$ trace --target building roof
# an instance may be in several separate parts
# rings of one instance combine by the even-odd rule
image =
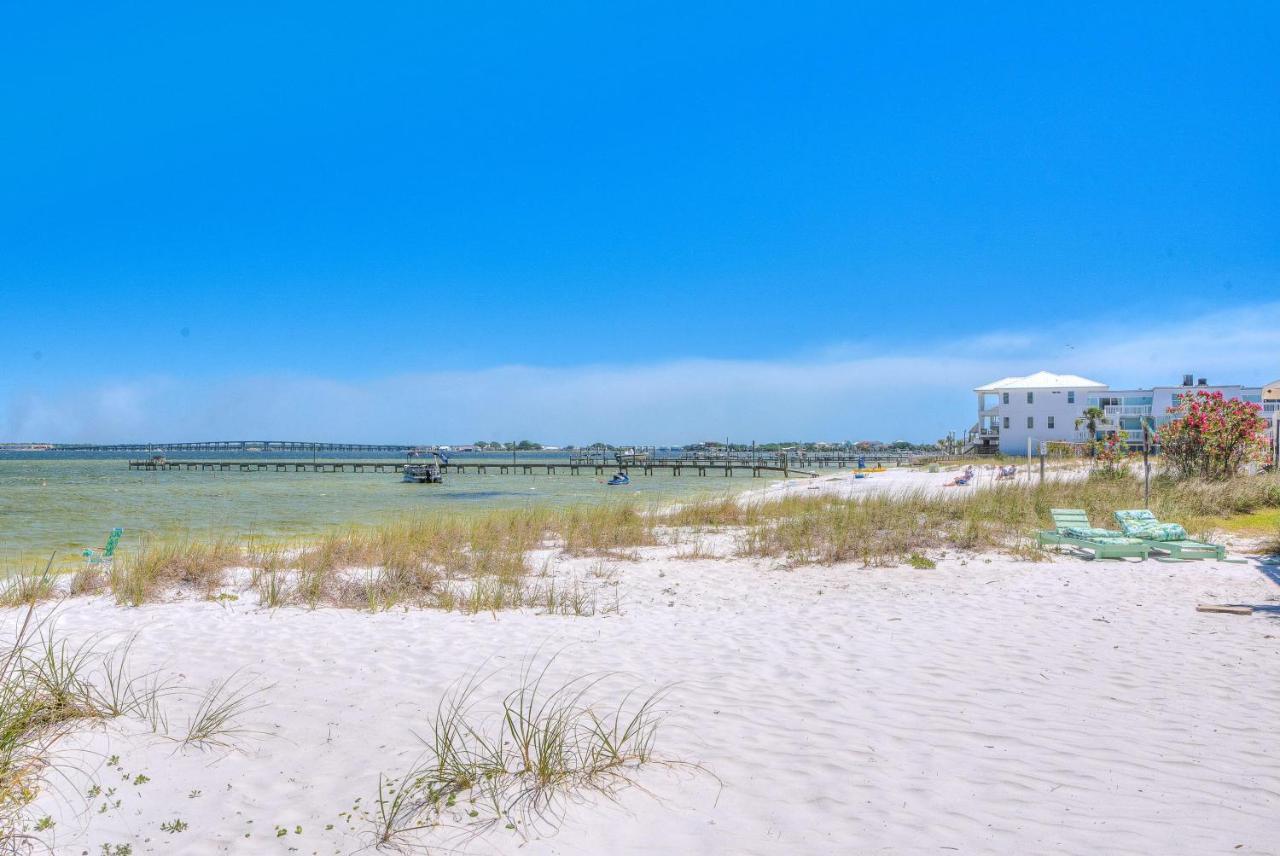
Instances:
[[[974,389],[975,392],[991,392],[1012,389],[1046,389],[1055,388],[1078,389],[1088,388],[1107,389],[1107,385],[1075,375],[1065,375],[1042,371],[1023,377],[1008,377]]]

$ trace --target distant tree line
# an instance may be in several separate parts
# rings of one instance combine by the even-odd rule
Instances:
[[[534,451],[544,449],[543,444],[527,440],[522,440],[517,442],[481,441],[474,443],[475,447],[480,450],[493,451]]]

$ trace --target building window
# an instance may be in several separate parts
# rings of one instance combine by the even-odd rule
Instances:
[[[1068,404],[1075,404],[1075,391],[1067,391],[1067,400]]]
[[[1027,416],[1027,428],[1030,429],[1034,428],[1034,416]]]
[[[1010,417],[1003,417],[1003,428],[1008,429],[1010,428]]]
[[[1047,428],[1051,430],[1055,428],[1055,416],[1047,416]]]
[[[1010,403],[1010,394],[1006,392],[1002,394],[1002,403],[1006,405]]]
[[[1029,391],[1026,394],[1026,404],[1034,404],[1034,393]]]

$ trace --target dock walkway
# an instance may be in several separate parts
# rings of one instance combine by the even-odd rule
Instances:
[[[816,477],[819,473],[781,464],[754,461],[694,460],[675,459],[669,460],[637,461],[633,463],[567,462],[452,462],[440,464],[441,472],[459,474],[484,474],[605,475],[620,471],[651,476],[660,473],[681,476],[686,474],[699,476],[720,475],[731,477],[739,473],[760,477],[777,473],[785,477]],[[130,470],[173,471],[293,472],[328,473],[401,473],[406,463],[391,461],[243,461],[211,460],[129,460],[128,465]]]

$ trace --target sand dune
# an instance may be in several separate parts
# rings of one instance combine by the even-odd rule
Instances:
[[[86,731],[63,750],[99,782],[118,780],[120,805],[100,814],[78,794],[89,784],[78,773],[43,794],[37,809],[54,817],[56,853],[98,853],[102,844],[132,843],[134,853],[350,853],[370,843],[364,813],[376,794],[379,773],[403,771],[420,751],[416,735],[448,686],[476,670],[497,671],[484,688],[491,697],[510,687],[523,658],[559,653],[552,670],[558,677],[615,670],[624,676],[601,690],[606,703],[629,685],[651,688],[674,682],[657,748],[662,757],[704,767],[649,765],[612,801],[596,794],[565,804],[558,823],[524,831],[493,828],[476,837],[437,829],[416,840],[479,853],[585,854],[614,853],[1280,853],[1280,762],[1273,729],[1280,709],[1280,603],[1279,570],[1258,564],[1057,561],[1034,564],[993,556],[947,556],[936,570],[818,567],[784,570],[755,560],[673,560],[673,548],[653,548],[634,561],[612,563],[619,613],[577,618],[523,613],[471,616],[428,611],[258,610],[247,597],[233,603],[187,602],[121,610],[102,598],[70,601],[59,609],[59,628],[75,638],[136,633],[135,661],[199,687],[237,670],[271,685],[251,723],[265,735],[245,738],[240,752],[183,750],[131,723]],[[1251,617],[1197,614],[1201,600],[1270,605]],[[596,559],[555,562],[554,574],[590,579]],[[177,817],[188,826],[176,834],[159,828]]]

